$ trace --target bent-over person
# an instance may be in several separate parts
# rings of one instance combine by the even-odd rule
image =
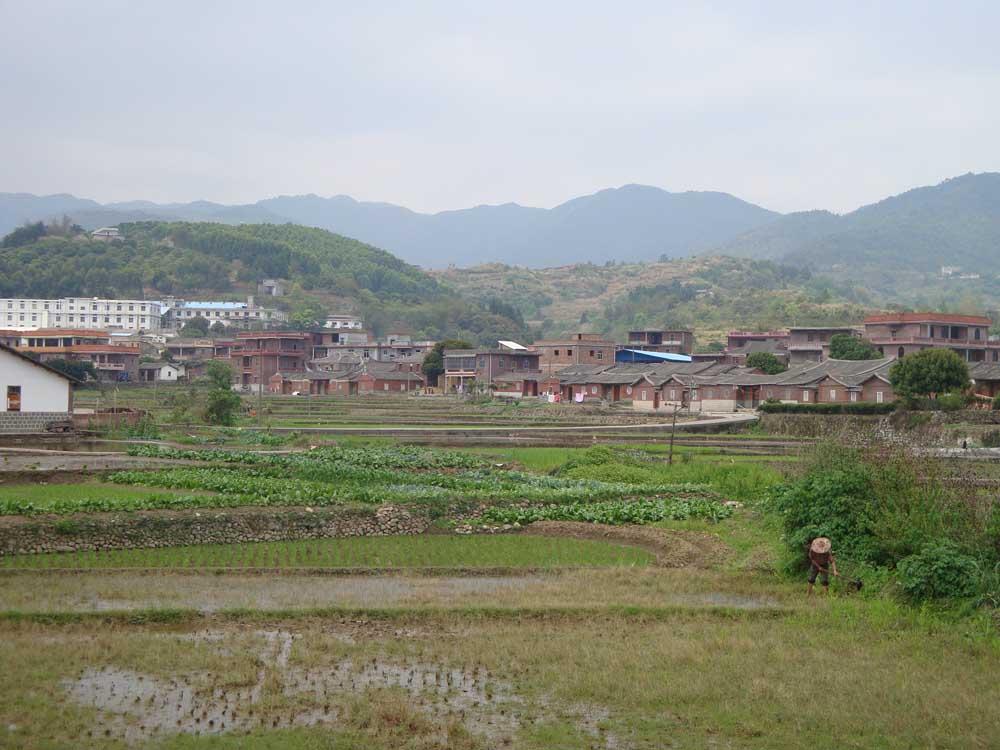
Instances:
[[[808,581],[808,595],[812,595],[817,576],[826,593],[829,591],[829,576],[831,572],[835,576],[839,575],[837,571],[835,557],[832,551],[832,544],[830,539],[825,537],[818,537],[810,544],[809,553],[810,571]]]

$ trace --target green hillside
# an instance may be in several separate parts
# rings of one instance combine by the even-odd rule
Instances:
[[[459,290],[470,299],[497,295],[516,306],[545,338],[583,330],[603,333],[621,339],[630,327],[687,327],[696,331],[701,342],[722,341],[726,330],[745,327],[761,329],[791,325],[845,324],[859,322],[866,312],[880,306],[863,291],[851,286],[838,286],[805,270],[768,261],[753,261],[728,257],[699,257],[690,259],[645,263],[566,266],[546,269],[529,269],[496,264],[433,273],[439,280]]]
[[[363,314],[370,329],[377,333],[397,327],[431,339],[455,334],[484,342],[499,337],[524,337],[526,331],[514,312],[495,300],[482,303],[462,299],[423,271],[378,248],[323,230],[293,225],[230,225],[178,222],[143,222],[120,225],[125,241],[113,243],[97,242],[63,227],[37,239],[26,236],[22,245],[12,233],[0,251],[0,296],[61,297],[70,295],[156,298],[171,294],[193,298],[238,298],[253,292],[259,279],[272,276],[289,280],[289,295],[274,302],[290,310],[301,324],[329,312],[355,309]]]

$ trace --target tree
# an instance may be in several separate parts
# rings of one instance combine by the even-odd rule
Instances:
[[[868,360],[881,359],[883,355],[868,341],[849,334],[835,334],[830,340],[830,358],[840,360]]]
[[[437,342],[425,356],[422,366],[422,370],[424,375],[427,380],[428,385],[436,386],[440,375],[444,372],[443,354],[445,349],[470,349],[471,345],[467,342],[463,340],[453,339],[446,340]]]
[[[969,373],[967,365],[958,354],[949,349],[931,348],[905,357],[896,362],[889,371],[890,381],[896,394],[904,398],[930,397],[949,392],[963,390],[969,385]]]
[[[207,363],[206,374],[211,387],[207,398],[204,417],[206,421],[210,423],[224,425],[232,424],[241,403],[239,395],[233,392],[231,387],[232,377],[232,369],[227,365],[221,362],[212,360]]]
[[[223,362],[216,360],[210,360],[206,366],[206,375],[212,387],[227,390],[231,390],[232,378],[232,368]]]
[[[222,321],[216,321],[210,326],[209,330],[213,335],[222,336],[227,334],[227,328]]]
[[[14,248],[29,245],[39,239],[46,235],[46,228],[44,223],[40,221],[35,223],[26,223],[22,226],[14,230],[3,238],[2,246],[5,248]]]
[[[97,379],[96,371],[92,362],[86,361],[57,359],[46,362],[48,366],[61,372],[81,382],[90,379]]]
[[[787,369],[781,362],[776,355],[769,352],[753,352],[746,357],[746,366],[752,368],[758,369],[767,374],[776,374],[784,371]]]
[[[180,335],[184,337],[203,337],[208,335],[209,327],[209,323],[207,319],[198,315],[184,324],[180,331]]]

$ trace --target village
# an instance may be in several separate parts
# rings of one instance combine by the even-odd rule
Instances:
[[[642,412],[729,413],[755,409],[767,401],[793,404],[888,403],[897,400],[888,374],[894,362],[924,349],[954,350],[969,368],[973,397],[985,402],[1000,391],[1000,340],[990,336],[990,317],[932,312],[903,312],[868,315],[859,326],[799,327],[768,331],[731,330],[725,343],[700,347],[692,330],[632,330],[623,343],[587,331],[524,345],[503,339],[492,347],[452,349],[399,332],[376,337],[365,330],[363,320],[355,314],[330,315],[321,326],[291,331],[284,312],[256,304],[252,297],[245,303],[167,299],[160,301],[85,298],[0,300],[0,333],[8,426],[14,413],[34,411],[65,419],[72,410],[63,399],[30,410],[11,371],[14,354],[66,372],[66,362],[86,369],[85,379],[107,384],[193,383],[204,377],[209,362],[221,362],[230,368],[233,390],[247,394],[353,397],[384,394],[542,400],[547,402],[620,404]],[[869,346],[868,359],[836,359],[830,349],[837,336]],[[258,288],[267,295],[281,295],[280,281],[264,280]],[[433,372],[424,372],[425,359],[436,351],[441,365]],[[193,320],[207,335],[187,336]]]

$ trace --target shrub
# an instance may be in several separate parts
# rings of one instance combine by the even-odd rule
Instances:
[[[986,432],[981,439],[981,446],[991,448],[1000,447],[1000,430],[992,430]]]
[[[939,396],[936,400],[938,409],[947,412],[962,410],[967,404],[969,398],[963,393],[947,393]]]
[[[1000,392],[993,397],[991,406],[993,410],[1000,410]]]
[[[976,591],[978,580],[978,569],[975,559],[962,553],[956,545],[949,541],[939,541],[926,544],[915,554],[909,556],[900,561],[898,569],[900,587],[907,596],[915,601],[935,599],[970,597]]]

